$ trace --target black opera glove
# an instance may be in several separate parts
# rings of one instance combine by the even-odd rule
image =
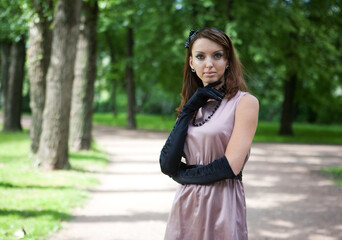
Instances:
[[[204,87],[200,88],[198,88],[194,94],[183,107],[182,112],[186,113],[191,114],[195,113],[197,110],[205,105],[209,99],[214,99],[218,101],[222,100],[224,96],[220,91],[214,88],[212,88],[222,83],[222,81],[218,80],[217,82],[211,83]]]
[[[178,169],[177,173],[172,176],[173,180],[181,184],[196,184],[201,185],[210,184],[221,180],[228,179],[237,179],[242,180],[242,171],[237,175],[235,175],[231,168],[227,159],[225,156],[224,156],[206,165],[187,165],[181,162],[181,166]]]
[[[217,89],[211,88],[218,85],[222,82],[217,80],[217,82],[209,84],[206,87],[198,88],[194,94],[189,100],[183,107],[177,120],[166,142],[161,151],[160,158],[159,162],[160,162],[161,171],[165,174],[171,176],[175,174],[180,166],[181,160],[183,153],[184,145],[187,134],[189,124],[192,117],[195,112],[201,107],[205,105],[207,101],[211,98],[221,102],[223,96]]]

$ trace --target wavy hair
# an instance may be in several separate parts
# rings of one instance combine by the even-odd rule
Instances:
[[[224,56],[226,56],[228,61],[229,67],[224,74],[224,84],[226,91],[225,96],[228,100],[234,97],[239,90],[243,91],[247,91],[247,86],[243,79],[242,65],[240,61],[235,53],[232,41],[225,33],[215,28],[204,28],[199,30],[195,36],[189,40],[189,46],[186,53],[184,69],[183,84],[181,95],[182,99],[180,105],[177,109],[178,115],[186,102],[190,99],[198,88],[203,87],[203,83],[196,73],[192,72],[189,62],[192,50],[193,43],[198,39],[205,38],[215,42],[223,47],[224,51]]]

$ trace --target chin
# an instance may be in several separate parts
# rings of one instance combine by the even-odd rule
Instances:
[[[209,80],[202,81],[204,86],[206,86],[208,84],[213,83],[219,80],[217,79],[207,79]]]

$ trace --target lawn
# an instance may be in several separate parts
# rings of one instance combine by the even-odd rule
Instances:
[[[151,115],[148,114],[136,114],[136,118],[137,126],[140,129],[150,130],[163,131],[170,131],[175,123],[176,116]],[[121,113],[116,116],[110,113],[95,113],[93,116],[93,120],[95,124],[102,125],[121,127],[126,127],[126,120],[127,116],[125,113]]]
[[[294,123],[293,126],[294,136],[282,136],[278,135],[278,131],[280,126],[279,123],[259,122],[257,130],[255,135],[254,142],[268,142],[291,143],[298,143],[321,144],[342,144],[342,125],[319,125],[303,123]]]
[[[327,167],[323,169],[323,173],[328,177],[334,180],[337,184],[342,186],[342,167]]]
[[[23,232],[23,228],[27,234],[24,239],[45,239],[47,235],[51,234],[61,228],[61,222],[70,218],[71,211],[74,207],[83,205],[89,196],[87,189],[97,184],[97,179],[93,176],[92,171],[103,168],[107,162],[107,156],[95,147],[90,152],[70,153],[70,162],[73,167],[73,170],[63,170],[44,172],[32,166],[33,160],[29,153],[30,141],[29,136],[27,131],[20,133],[0,133],[0,239],[7,239],[5,240],[18,239],[15,235]]]

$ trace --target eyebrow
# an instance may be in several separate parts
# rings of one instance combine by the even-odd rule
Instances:
[[[223,52],[224,54],[224,50],[217,50],[212,53],[214,53]],[[195,51],[195,53],[205,53],[202,51]]]

